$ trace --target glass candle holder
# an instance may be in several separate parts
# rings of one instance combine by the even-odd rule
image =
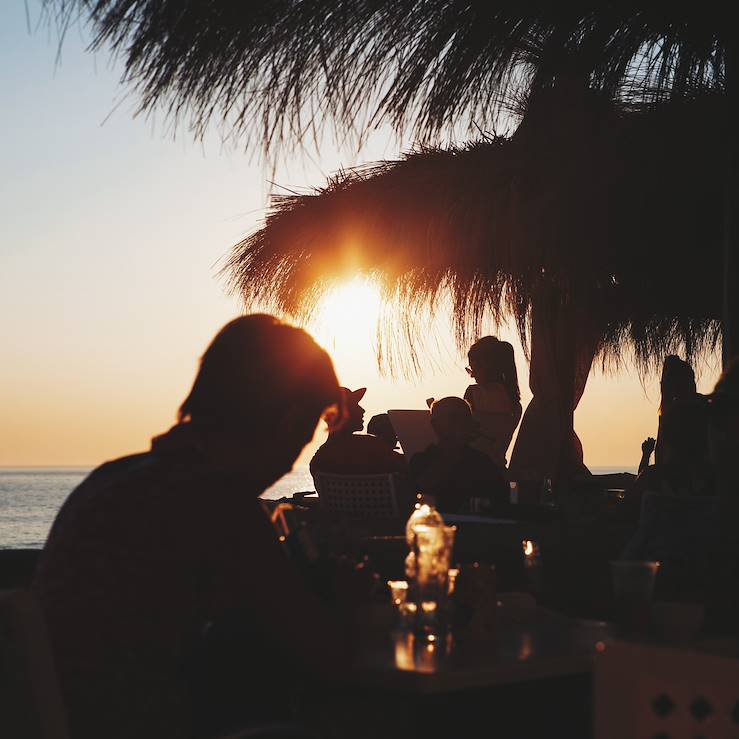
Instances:
[[[394,606],[398,607],[407,601],[408,597],[408,582],[404,580],[388,580],[387,583],[390,590],[391,600]]]

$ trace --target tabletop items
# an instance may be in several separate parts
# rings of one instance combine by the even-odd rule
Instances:
[[[429,643],[445,641],[453,633],[455,639],[484,641],[494,638],[496,607],[496,579],[494,566],[471,563],[458,568],[451,567],[456,527],[446,525],[442,515],[431,505],[420,499],[406,525],[406,536],[409,552],[405,560],[407,581],[388,580],[392,602],[396,609],[398,627]]]

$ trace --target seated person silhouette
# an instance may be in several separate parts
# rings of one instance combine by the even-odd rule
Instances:
[[[389,449],[393,451],[397,450],[399,442],[394,428],[387,413],[382,413],[372,417],[367,425],[367,433],[376,437],[386,443]]]
[[[206,714],[187,668],[209,625],[238,612],[244,649],[229,681],[246,723],[282,712],[287,680],[345,663],[344,624],[308,588],[281,547],[257,497],[290,469],[302,449],[311,439],[323,410],[342,399],[330,357],[306,333],[265,314],[239,317],[221,329],[203,355],[192,389],[180,407],[176,426],[153,440],[150,450],[108,462],[94,470],[66,499],[54,522],[40,558],[33,586],[47,623],[72,737],[83,739],[208,735],[227,714]]]
[[[394,473],[401,474],[406,471],[404,457],[391,449],[387,442],[373,435],[355,433],[364,429],[364,409],[358,404],[366,392],[366,387],[352,391],[346,388],[341,388],[344,395],[347,418],[339,430],[330,431],[327,441],[317,450],[310,463],[310,469],[312,476],[317,472],[351,475]]]
[[[702,600],[705,596],[705,586],[718,532],[718,507],[714,468],[709,459],[708,434],[709,408],[704,396],[695,395],[692,399],[674,399],[661,417],[661,453],[658,463],[645,469],[628,492],[623,505],[629,506],[632,518],[638,515],[639,525],[622,553],[622,558],[658,560],[662,563],[656,587],[658,597],[669,600]]]
[[[625,516],[635,521],[641,517],[646,494],[680,497],[713,496],[715,491],[714,472],[708,455],[708,418],[705,397],[694,393],[693,398],[674,399],[661,416],[660,431],[660,445],[661,453],[656,464],[646,466],[626,492],[622,506]]]
[[[485,454],[469,445],[476,429],[469,404],[459,397],[447,397],[434,402],[431,407],[431,422],[439,441],[412,457],[410,463],[411,478],[419,491],[434,498],[436,506],[441,512],[454,513],[469,511],[471,498],[488,499],[491,509],[503,507],[507,503],[508,485],[500,468]]]

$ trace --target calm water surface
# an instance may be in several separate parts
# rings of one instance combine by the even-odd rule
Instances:
[[[34,548],[43,546],[57,511],[67,496],[84,478],[91,468],[0,468],[0,548]],[[313,490],[312,479],[307,468],[299,468],[294,470],[265,492],[263,497],[275,499],[290,495],[297,491]]]
[[[66,497],[72,490],[89,472],[90,468],[0,468],[0,548],[37,548],[43,546],[56,513]],[[308,469],[304,467],[295,469],[264,493],[263,497],[273,499],[290,496],[293,492],[313,490],[313,483]],[[591,467],[593,473],[600,474],[624,471],[624,467]],[[636,471],[628,468],[629,473]]]

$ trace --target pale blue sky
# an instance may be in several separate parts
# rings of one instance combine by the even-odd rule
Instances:
[[[212,131],[200,145],[183,130],[175,138],[167,121],[132,117],[136,101],[119,86],[120,68],[105,54],[85,53],[86,37],[79,29],[69,32],[57,65],[58,37],[48,28],[28,30],[23,0],[5,0],[0,5],[0,98],[3,112],[0,133],[0,222],[2,226],[2,260],[0,272],[0,465],[55,464],[95,464],[107,458],[146,448],[152,435],[168,427],[192,380],[197,358],[217,329],[240,310],[238,301],[226,295],[216,267],[234,243],[256,228],[267,201],[268,171],[256,156],[223,145]],[[658,394],[652,377],[645,392],[634,376],[611,379],[593,376],[576,419],[590,464],[636,464],[641,438],[655,431]],[[367,417],[388,407],[422,407],[424,397],[463,393],[467,381],[463,359],[448,353],[441,371],[412,383],[392,383],[377,377],[369,339],[365,348],[354,346],[344,357],[336,347],[336,362],[342,381],[353,386],[368,385]],[[395,155],[401,145],[380,132],[358,158],[328,143],[321,148],[320,166],[300,155],[282,162],[276,174],[277,182],[294,187],[322,184],[324,175],[362,160]],[[703,387],[710,387],[719,372],[716,364],[703,372]],[[33,27],[40,14],[38,2],[27,0]],[[528,372],[519,354],[519,368],[525,399]]]

